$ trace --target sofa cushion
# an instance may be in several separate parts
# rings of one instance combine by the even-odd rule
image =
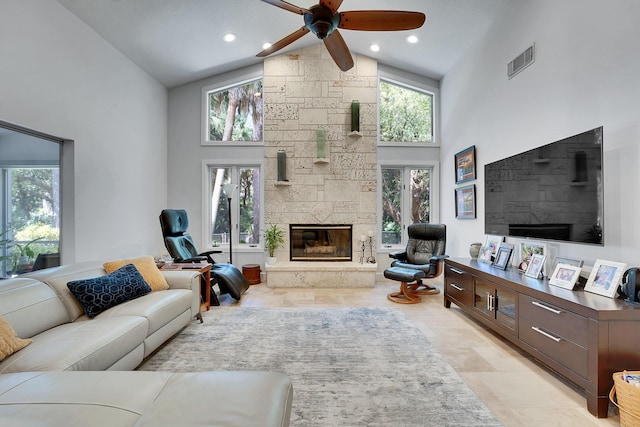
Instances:
[[[140,347],[147,336],[148,324],[145,318],[137,316],[119,316],[121,317],[88,319],[85,317],[78,321],[58,326],[33,337],[33,342],[29,346],[10,356],[0,363],[0,374],[18,372],[52,370],[90,370],[95,371],[106,370],[125,356]],[[142,352],[140,352],[140,361],[142,361]]]
[[[139,298],[125,302],[109,309],[101,313],[97,318],[125,316],[140,316],[146,318],[149,324],[149,328],[147,332],[147,336],[151,335],[174,319],[178,317],[187,310],[190,310],[193,292],[189,290],[177,289],[169,289],[169,290],[150,293],[143,298]]]
[[[4,360],[7,357],[30,344],[33,341],[30,339],[23,339],[17,336],[14,330],[8,322],[0,315],[0,361]]]
[[[32,279],[20,278],[13,278],[6,280],[0,280],[0,314],[11,324],[17,335],[23,338],[29,338],[51,328],[71,321],[68,311],[53,289],[43,282]]]
[[[143,257],[121,260],[110,261],[103,264],[106,273],[111,273],[120,268],[128,264],[133,264],[138,270],[153,291],[170,289],[166,280],[156,265],[156,264],[152,256],[144,256]]]
[[[82,306],[87,317],[92,318],[108,308],[113,307],[126,301],[137,298],[151,292],[151,289],[133,264],[128,264],[108,275],[87,279],[83,279],[67,283],[67,286]]]
[[[113,372],[27,372],[0,376],[0,422],[6,420],[6,425],[19,426],[62,425],[66,426],[85,425],[94,427],[105,426],[168,426],[285,427],[290,425],[293,388],[290,379],[283,374],[272,372],[232,371],[185,373],[153,372]]]
[[[106,274],[101,261],[88,261],[72,264],[64,265],[50,269],[40,270],[22,275],[19,277],[28,277],[43,282],[53,289],[58,297],[63,303],[69,315],[70,321],[73,321],[84,315],[84,310],[75,297],[67,287],[67,283],[71,281],[101,276]]]

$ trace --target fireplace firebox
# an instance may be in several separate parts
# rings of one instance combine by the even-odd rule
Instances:
[[[337,225],[339,224],[328,225],[290,224],[290,261],[352,261],[352,225]]]

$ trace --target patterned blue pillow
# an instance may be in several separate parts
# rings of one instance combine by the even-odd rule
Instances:
[[[127,264],[121,268],[107,275],[89,279],[85,279],[68,282],[67,286],[83,308],[86,315],[91,318],[110,308],[122,303],[140,297],[152,291],[150,287],[133,264]]]

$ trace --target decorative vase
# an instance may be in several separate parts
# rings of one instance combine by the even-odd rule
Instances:
[[[272,257],[268,256],[267,255],[265,264],[268,265],[275,265],[277,262],[277,257]]]
[[[474,243],[472,243],[469,248],[469,252],[472,259],[477,259],[478,256],[482,245],[482,243],[476,242]]]

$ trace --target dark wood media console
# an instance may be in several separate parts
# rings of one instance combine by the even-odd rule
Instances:
[[[585,390],[588,410],[599,417],[607,417],[609,402],[608,394],[613,384],[612,373],[624,370],[640,370],[640,306],[579,290],[573,291],[550,285],[548,281],[530,278],[513,269],[500,270],[489,265],[469,259],[446,259],[445,263],[444,306],[450,308],[452,301],[470,316],[516,345],[558,373]]]

